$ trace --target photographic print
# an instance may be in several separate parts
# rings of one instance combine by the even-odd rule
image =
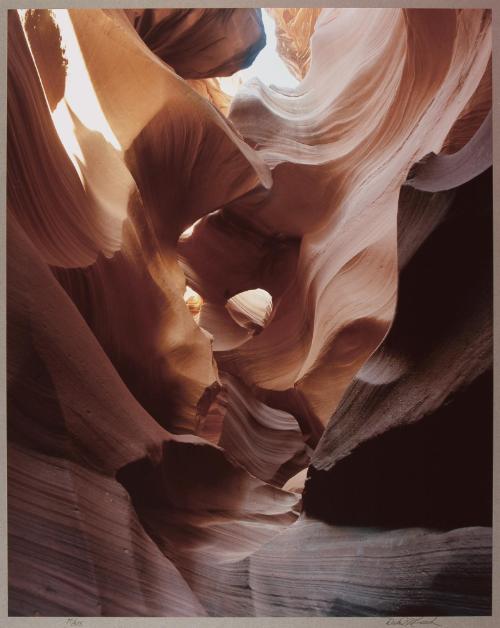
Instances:
[[[7,141],[7,276],[8,612],[10,617],[383,617],[390,624],[442,624],[442,616],[491,616],[493,449],[492,10],[481,8],[296,8],[12,9],[8,11]]]

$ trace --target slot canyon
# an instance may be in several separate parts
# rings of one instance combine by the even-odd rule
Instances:
[[[7,118],[7,284],[8,600],[10,616],[254,617],[491,615],[493,419],[493,300],[491,11],[487,9],[314,8],[164,9],[34,9],[9,11]]]

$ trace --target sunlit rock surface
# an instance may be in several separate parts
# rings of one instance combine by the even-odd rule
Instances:
[[[310,40],[318,18],[322,10],[321,8],[274,8],[268,10],[276,22],[276,27],[279,53],[294,76],[302,80],[310,66]]]
[[[297,88],[268,86],[255,77],[230,97],[217,80],[249,67],[267,42],[260,9],[33,10],[9,12],[7,225],[9,614],[31,616],[371,616],[491,614],[492,441],[492,221],[491,14],[489,10],[315,9],[268,9],[275,20],[279,54],[299,81]]]

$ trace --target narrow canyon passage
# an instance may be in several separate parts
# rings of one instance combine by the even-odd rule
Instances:
[[[492,340],[492,145],[491,11],[484,9],[315,8],[169,9],[36,9],[8,11],[7,272],[9,614],[15,616],[323,616],[490,615],[491,611],[493,421]]]

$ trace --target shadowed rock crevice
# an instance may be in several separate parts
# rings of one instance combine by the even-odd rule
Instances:
[[[337,525],[382,526],[400,527],[417,526],[446,529],[470,526],[492,526],[492,417],[493,379],[491,369],[464,390],[457,393],[432,414],[411,425],[394,428],[358,446],[351,454],[326,471],[315,470],[312,465],[303,498],[305,511],[310,515]]]

